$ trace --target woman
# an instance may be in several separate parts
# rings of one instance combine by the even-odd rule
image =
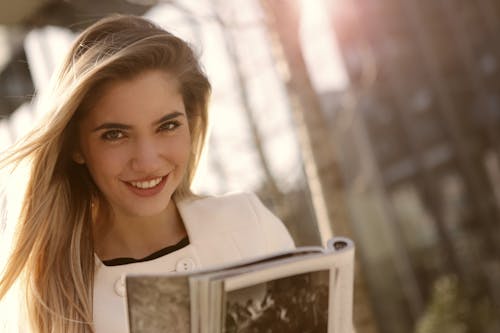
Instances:
[[[131,16],[114,16],[99,21],[84,31],[75,42],[54,82],[44,120],[24,140],[1,159],[1,167],[27,158],[31,163],[31,172],[12,253],[0,282],[0,300],[19,277],[26,297],[25,320],[29,332],[95,332],[100,333],[127,332],[127,325],[122,276],[128,273],[157,273],[198,269],[293,247],[293,242],[283,225],[251,194],[203,198],[194,195],[189,189],[201,152],[207,127],[207,108],[210,91],[210,85],[191,49],[185,42],[143,19]]]

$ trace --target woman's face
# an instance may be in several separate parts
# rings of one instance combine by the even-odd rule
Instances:
[[[75,161],[86,165],[95,183],[109,203],[114,212],[121,215],[142,217],[156,215],[165,210],[175,190],[184,176],[191,149],[191,140],[187,117],[182,97],[178,90],[178,84],[175,78],[162,71],[157,70],[145,72],[129,80],[115,82],[106,87],[102,96],[82,120],[79,126],[80,150],[74,154]]]

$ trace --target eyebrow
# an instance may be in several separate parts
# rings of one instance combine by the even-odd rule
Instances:
[[[119,123],[103,123],[92,130],[92,132],[93,132],[105,129],[121,129],[125,130],[130,129],[133,127],[130,125]],[[168,114],[153,122],[153,125],[159,125],[167,121],[180,116],[184,116],[184,114],[178,111],[174,111],[174,112]]]

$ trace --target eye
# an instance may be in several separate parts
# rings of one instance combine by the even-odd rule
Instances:
[[[123,132],[120,130],[111,130],[104,132],[101,136],[102,139],[108,141],[115,141],[121,139],[125,136]]]
[[[173,121],[168,121],[164,123],[159,126],[158,131],[172,131],[179,127],[181,124],[180,122],[176,120],[171,120]]]

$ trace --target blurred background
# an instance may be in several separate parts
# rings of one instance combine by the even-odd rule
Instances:
[[[287,225],[298,245],[321,245],[332,235],[352,237],[357,247],[354,317],[357,332],[401,333],[405,332],[500,333],[500,2],[491,0],[188,0],[21,0],[0,2],[0,151],[6,148],[22,136],[44,110],[36,107],[53,71],[78,32],[109,13],[127,13],[145,16],[193,44],[213,85],[210,138],[195,186],[197,193],[218,194],[234,191],[254,191]],[[1,218],[8,207],[9,194],[0,196]],[[1,219],[0,232],[11,229],[7,218]],[[8,187],[7,192],[21,191],[18,187]]]

